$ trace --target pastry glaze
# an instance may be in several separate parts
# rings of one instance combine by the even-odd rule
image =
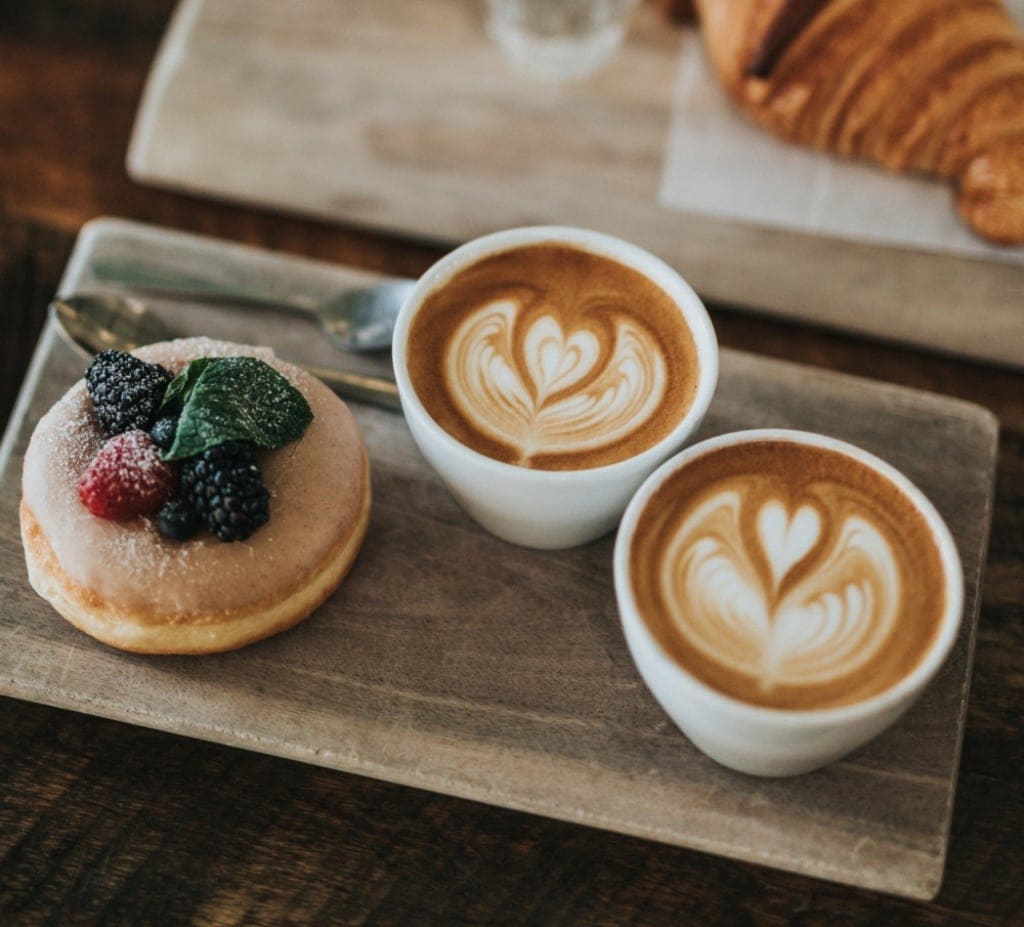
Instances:
[[[77,480],[106,438],[97,424],[81,380],[39,421],[25,456],[21,523],[32,586],[74,625],[111,645],[141,652],[200,653],[231,649],[285,629],[310,614],[341,581],[358,551],[368,523],[370,496],[368,463],[361,434],[348,408],[327,387],[302,370],[274,358],[268,350],[203,339],[185,339],[141,348],[135,354],[177,373],[192,359],[202,356],[258,356],[275,368],[307,398],[315,417],[299,441],[260,455],[261,473],[270,494],[270,521],[245,542],[223,543],[204,531],[184,544],[162,538],[153,519],[142,517],[120,523],[92,516],[77,499]]]

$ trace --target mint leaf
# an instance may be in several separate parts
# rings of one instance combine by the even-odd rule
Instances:
[[[163,404],[182,402],[182,408],[173,446],[161,455],[166,460],[177,460],[196,455],[207,449],[231,440],[245,440],[267,449],[279,447],[299,438],[314,416],[304,397],[279,373],[263,361],[249,357],[230,357],[195,360],[168,388]]]
[[[186,367],[168,386],[161,404],[157,413],[158,416],[179,413],[187,401],[201,373],[214,359],[203,357],[192,361]]]

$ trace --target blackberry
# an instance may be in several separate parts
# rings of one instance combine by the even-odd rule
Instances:
[[[175,497],[163,505],[157,514],[157,523],[160,533],[168,539],[178,541],[186,541],[195,535],[203,524],[203,520],[187,501],[180,497]]]
[[[254,445],[241,441],[230,441],[209,449],[186,461],[182,469],[181,484],[186,499],[205,522],[212,533],[223,541],[245,540],[269,519],[269,495],[262,482]]]
[[[163,367],[147,363],[127,353],[111,349],[100,353],[87,368],[86,385],[100,425],[107,434],[116,435],[135,429],[148,430],[154,419],[172,377]]]
[[[173,443],[175,438],[178,422],[178,418],[173,416],[166,416],[158,419],[154,422],[149,432],[151,438],[156,445],[163,451],[169,450]]]

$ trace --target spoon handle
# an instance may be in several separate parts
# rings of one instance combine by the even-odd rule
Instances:
[[[168,270],[139,263],[125,264],[99,259],[91,265],[92,274],[100,282],[124,286],[143,294],[173,298],[189,299],[214,305],[230,305],[272,309],[299,314],[314,313],[318,303],[311,298],[295,294],[284,297],[270,297],[260,289],[251,289],[245,280],[222,281],[213,278],[193,275],[177,270]]]
[[[396,384],[389,379],[346,371],[303,365],[304,369],[324,382],[343,398],[366,402],[392,410],[400,410],[401,408]]]

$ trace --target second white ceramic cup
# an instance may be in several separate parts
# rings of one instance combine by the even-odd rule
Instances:
[[[623,515],[614,553],[614,582],[622,625],[631,656],[648,688],[670,717],[695,745],[714,760],[737,771],[760,776],[789,776],[809,772],[837,759],[868,742],[896,721],[915,701],[940,668],[952,648],[960,628],[963,598],[962,568],[956,546],[944,521],[925,496],[904,476],[888,464],[856,446],[819,434],[783,429],[759,429],[723,435],[698,443],[665,463],[642,486]],[[760,441],[789,441],[846,455],[876,471],[899,490],[923,516],[939,550],[946,589],[945,606],[935,638],[919,664],[892,687],[868,699],[841,707],[805,710],[785,710],[762,707],[730,697],[704,683],[676,661],[660,646],[637,607],[629,571],[630,550],[640,516],[653,494],[673,474],[704,455],[717,449]]]
[[[502,231],[473,240],[445,256],[420,278],[400,312],[393,337],[393,363],[404,414],[416,444],[463,508],[488,531],[512,543],[542,549],[566,548],[588,542],[612,530],[639,484],[665,459],[680,449],[699,427],[713,395],[718,375],[718,348],[713,328],[700,298],[675,270],[643,249],[622,240],[596,232],[569,227],[539,226]],[[693,404],[670,435],[642,453],[610,465],[570,471],[537,470],[514,466],[488,457],[460,443],[431,418],[413,388],[408,371],[409,334],[411,323],[424,300],[461,270],[494,253],[543,242],[561,243],[605,256],[637,270],[662,288],[676,303],[694,337],[700,371],[698,389]]]

